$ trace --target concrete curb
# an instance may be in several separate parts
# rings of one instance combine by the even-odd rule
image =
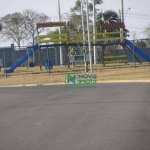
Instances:
[[[150,83],[150,80],[111,80],[109,81],[99,81],[96,83]],[[65,85],[65,83],[51,83],[49,84],[30,84],[18,85],[14,85],[0,86],[0,88],[9,87],[31,87],[40,86],[44,86],[59,85]]]
[[[150,80],[111,80],[109,81],[99,81],[96,83],[150,83]]]
[[[17,85],[10,85],[4,86],[0,86],[0,88],[5,87],[30,87],[39,86],[43,86],[56,85],[62,85],[66,83],[56,83],[54,84],[31,84]]]

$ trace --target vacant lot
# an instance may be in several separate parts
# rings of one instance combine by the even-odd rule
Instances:
[[[50,75],[49,76],[49,71],[42,67],[42,72],[39,67],[28,68],[24,67],[18,67],[13,73],[7,74],[7,79],[4,73],[3,67],[0,73],[0,86],[15,85],[37,84],[41,84],[60,83],[64,83],[65,78],[65,74],[68,72],[85,73],[84,70],[84,65],[75,65],[74,67],[70,66],[70,69],[64,66],[54,66],[54,68],[50,71]],[[102,82],[107,81],[120,81],[125,80],[123,81],[131,80],[150,81],[150,64],[148,63],[143,63],[142,65],[136,64],[135,68],[134,64],[130,64],[124,65],[125,64],[119,65],[107,65],[104,67],[101,65],[94,65],[93,68],[93,73],[97,74],[97,80]],[[90,71],[90,69],[88,73],[92,73]]]

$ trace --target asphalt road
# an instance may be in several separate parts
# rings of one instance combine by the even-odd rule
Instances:
[[[51,86],[5,88],[0,88],[0,150],[150,150],[150,83],[112,83],[110,84],[98,84],[96,88],[67,88],[63,85]]]

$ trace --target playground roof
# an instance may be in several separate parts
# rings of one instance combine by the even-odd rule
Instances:
[[[118,29],[123,28],[124,30],[125,26],[124,22],[119,22],[121,23],[111,23],[101,24],[100,26],[101,30],[107,29],[106,30]]]
[[[51,27],[64,26],[66,25],[66,22],[45,22],[43,23],[37,23],[37,28]]]

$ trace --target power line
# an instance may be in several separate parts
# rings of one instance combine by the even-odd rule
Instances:
[[[139,14],[131,13],[127,13],[130,15],[142,16],[146,17],[146,16],[150,17],[150,15],[146,14],[148,15]]]
[[[150,19],[150,17],[145,18],[141,17],[134,17],[126,15],[128,16],[125,17],[131,18],[144,19]]]
[[[150,16],[150,14],[137,13],[133,12],[128,12],[127,14],[135,15],[142,16]],[[116,13],[121,14],[123,14],[119,12],[119,11]],[[124,12],[124,14],[125,14],[125,13]]]
[[[145,29],[145,28],[133,27],[126,26],[127,28],[131,28],[140,29]]]
[[[136,13],[130,12],[132,13],[126,13],[127,17],[134,18],[148,19],[150,19],[150,14],[146,14]],[[122,13],[117,12],[119,13],[116,14],[121,15]]]
[[[129,12],[129,14],[141,15],[146,16],[150,16],[150,14],[145,13],[133,12]]]

